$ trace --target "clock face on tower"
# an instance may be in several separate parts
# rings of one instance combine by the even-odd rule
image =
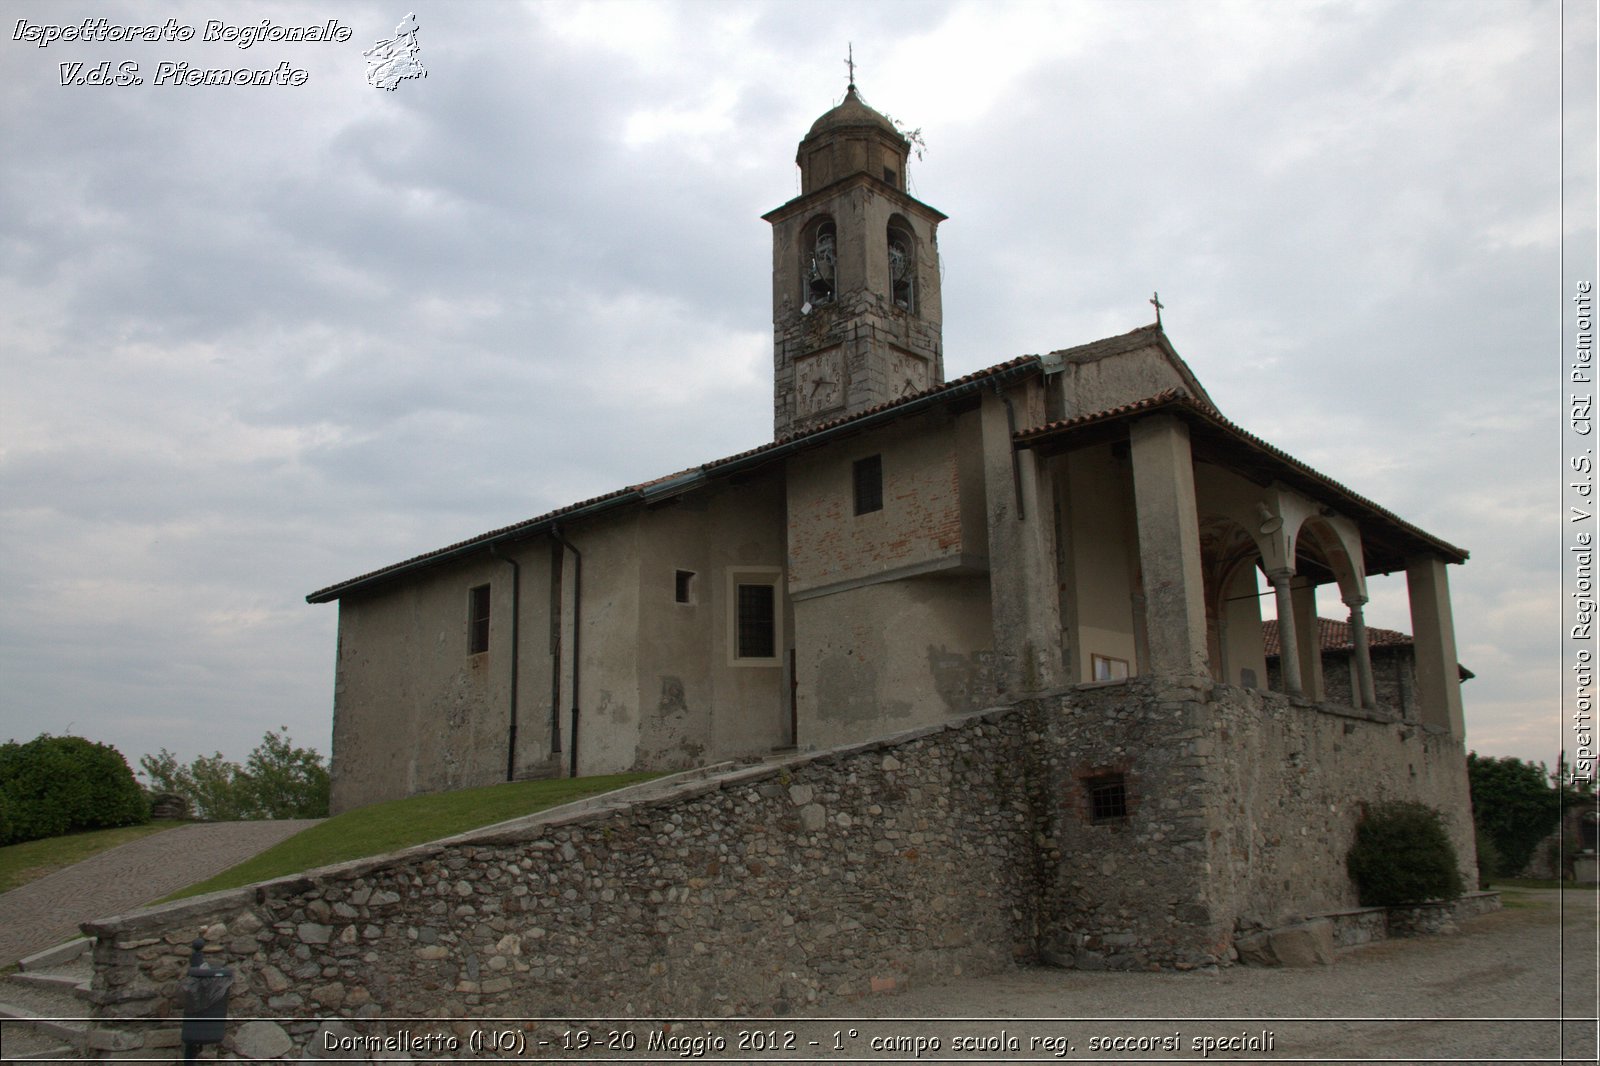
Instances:
[[[927,360],[907,352],[896,350],[891,354],[890,367],[890,399],[898,399],[921,391],[929,387]]]
[[[806,417],[838,407],[843,403],[842,361],[840,349],[832,349],[795,361],[796,412],[799,417]]]

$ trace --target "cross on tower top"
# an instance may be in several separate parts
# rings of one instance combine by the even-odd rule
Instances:
[[[847,58],[846,62],[849,73],[848,89],[855,89],[854,67],[853,54],[853,43],[847,44]]]
[[[1156,309],[1157,318],[1156,319],[1156,324],[1159,328],[1162,325],[1161,312],[1164,306],[1160,301],[1158,292],[1153,292],[1153,296],[1149,301]]]

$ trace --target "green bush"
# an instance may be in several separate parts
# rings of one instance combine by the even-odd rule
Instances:
[[[1492,837],[1481,827],[1477,827],[1475,834],[1476,863],[1478,874],[1478,888],[1485,891],[1491,887],[1492,879],[1502,874],[1500,853]]]
[[[1496,871],[1503,876],[1516,876],[1530,863],[1538,846],[1560,823],[1562,804],[1561,797],[1543,766],[1511,757],[1484,757],[1473,753],[1468,754],[1468,771],[1475,823],[1493,840],[1500,859]]]
[[[1357,827],[1356,841],[1347,857],[1347,868],[1363,906],[1386,906],[1458,897],[1464,890],[1455,852],[1438,811],[1415,802],[1391,802],[1371,805]]]
[[[0,845],[45,838],[81,830],[139,824],[150,820],[145,797],[122,755],[114,748],[78,737],[41,735],[28,743],[8,742],[0,747]]]

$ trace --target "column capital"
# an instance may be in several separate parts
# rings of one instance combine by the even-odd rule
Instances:
[[[1266,575],[1271,582],[1275,584],[1281,581],[1290,581],[1297,576],[1295,570],[1289,567],[1281,567],[1267,570]]]
[[[1341,596],[1342,602],[1353,611],[1360,611],[1363,606],[1369,601],[1369,597],[1362,594],[1355,594],[1357,595]]]

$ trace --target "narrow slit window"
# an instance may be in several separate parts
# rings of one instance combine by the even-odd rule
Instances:
[[[695,572],[680,569],[675,571],[675,602],[681,604],[694,604],[694,594]]]
[[[858,516],[881,510],[883,506],[883,479],[881,455],[874,455],[854,462],[853,469],[854,514]]]
[[[737,635],[736,656],[741,659],[771,659],[776,657],[776,587],[769,583],[739,583],[737,587]]]
[[[487,652],[489,647],[490,613],[490,585],[482,585],[471,588],[469,592],[469,617],[468,648],[469,654],[478,654]]]

